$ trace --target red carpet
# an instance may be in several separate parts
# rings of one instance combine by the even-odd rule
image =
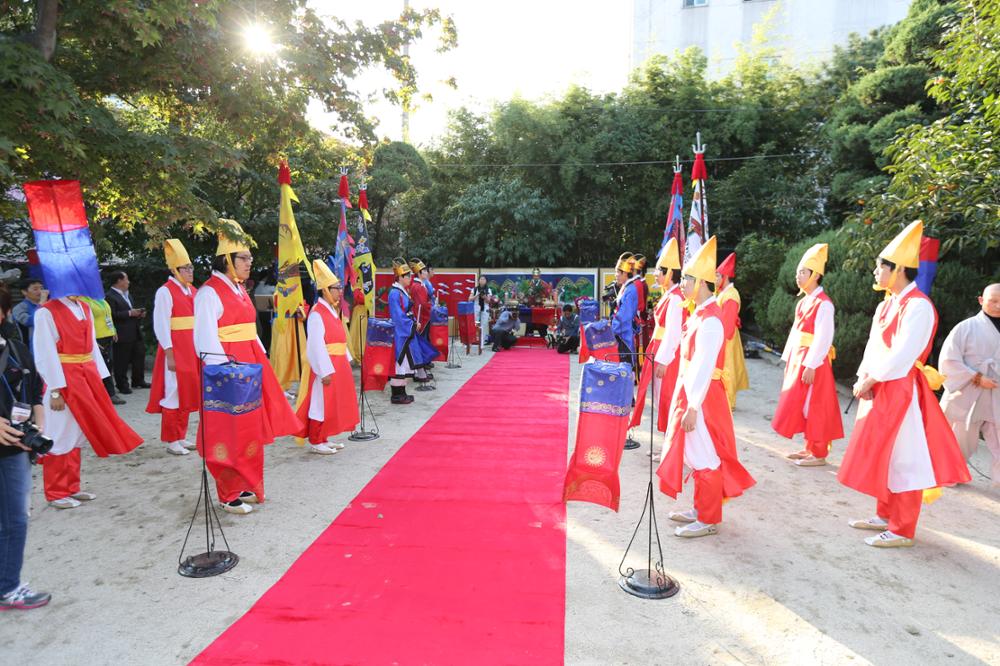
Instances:
[[[547,341],[543,338],[535,336],[522,336],[517,338],[514,346],[523,347],[546,349],[547,345]]]
[[[271,589],[252,608],[195,659],[194,664],[562,664],[564,653],[565,574],[565,510],[561,498],[568,432],[568,355],[516,349],[495,354],[399,451]]]

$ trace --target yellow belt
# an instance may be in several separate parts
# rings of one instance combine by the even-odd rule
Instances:
[[[170,317],[170,330],[192,330],[194,323],[194,316],[185,316],[183,317]]]
[[[93,361],[93,353],[86,353],[84,354],[59,354],[58,356],[61,363],[66,363],[77,364],[91,362]]]
[[[923,373],[931,389],[935,391],[939,390],[942,387],[946,377],[940,373],[937,369],[932,366],[926,365],[918,360],[913,364],[919,371]]]
[[[330,343],[326,345],[326,349],[329,354],[335,356],[341,356],[345,355],[347,347],[345,343]]]
[[[256,327],[254,323],[244,323],[220,327],[218,331],[219,340],[222,342],[236,342],[249,341],[257,339]]]
[[[723,380],[723,373],[722,369],[716,368],[713,371],[711,379],[714,380]],[[682,378],[685,373],[688,362],[686,359],[682,359],[679,369],[679,374]]]
[[[653,337],[654,340],[661,340],[664,336],[664,329],[660,327],[654,328]]]
[[[814,334],[805,332],[800,332],[799,337],[799,346],[810,347],[814,339]],[[829,361],[835,360],[836,356],[835,346],[831,345],[828,354]]]
[[[722,380],[723,378],[723,372],[721,369],[717,368],[713,371],[712,376],[712,380]]]

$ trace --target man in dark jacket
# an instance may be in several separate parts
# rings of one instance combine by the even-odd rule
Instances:
[[[132,393],[127,375],[131,366],[131,386],[138,388],[150,388],[144,378],[145,348],[141,328],[141,320],[146,316],[145,308],[135,307],[129,295],[129,278],[124,271],[116,271],[111,274],[109,279],[111,287],[106,293],[106,300],[111,305],[112,316],[118,336],[113,347],[113,372],[118,391],[124,394]]]

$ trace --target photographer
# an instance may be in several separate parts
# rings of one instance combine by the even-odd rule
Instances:
[[[20,580],[27,533],[29,496],[31,487],[31,475],[28,447],[22,444],[23,433],[11,424],[12,416],[15,421],[33,415],[36,424],[40,424],[42,411],[41,404],[42,383],[35,369],[28,347],[16,339],[0,335],[0,610],[23,610],[40,607],[48,603],[52,595],[44,592],[35,592]],[[0,286],[0,321],[6,320],[11,310],[12,300],[8,291]]]
[[[580,317],[574,312],[573,305],[568,304],[563,307],[563,314],[558,323],[557,337],[555,341],[558,353],[575,353],[579,346]]]
[[[513,330],[518,327],[520,323],[518,319],[519,313],[516,306],[502,312],[491,331],[492,341],[493,339],[492,351],[497,352],[501,346],[505,351],[509,349],[516,343],[516,336]]]

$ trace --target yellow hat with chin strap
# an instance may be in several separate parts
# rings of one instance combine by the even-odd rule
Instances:
[[[396,278],[402,277],[408,274],[412,273],[410,266],[407,263],[405,259],[397,257],[393,259],[393,267],[394,273]]]
[[[715,283],[716,279],[716,237],[714,235],[700,247],[698,251],[684,266],[681,273],[709,283]]]
[[[646,257],[642,254],[633,254],[633,262],[635,271],[643,271],[647,265],[647,261]]]
[[[679,247],[676,238],[671,237],[666,246],[657,259],[656,268],[666,270],[681,269]]]
[[[916,220],[910,224],[891,241],[878,256],[893,263],[898,267],[919,268],[919,258],[923,227],[923,220]]]
[[[184,246],[179,239],[171,238],[164,242],[164,248],[165,261],[169,269],[176,271],[179,267],[191,264],[192,263]]]
[[[325,262],[318,260],[314,260],[312,265],[314,274],[316,279],[315,285],[318,290],[333,287],[340,287],[341,283],[338,277],[336,276]]]
[[[828,257],[828,244],[824,243],[820,243],[812,246],[805,252],[798,265],[799,268],[805,268],[821,275],[825,274],[825,267]]]
[[[247,237],[244,231],[238,222],[230,219],[220,218],[219,221],[220,230],[218,236],[218,244],[216,252],[216,256],[226,255],[238,252],[249,252],[251,249],[244,239]]]
[[[633,254],[629,252],[625,252],[620,255],[615,267],[618,270],[631,274],[635,269],[634,263]]]
[[[419,259],[414,259],[410,260],[409,265],[410,268],[415,275],[417,275],[426,268],[425,264]]]

